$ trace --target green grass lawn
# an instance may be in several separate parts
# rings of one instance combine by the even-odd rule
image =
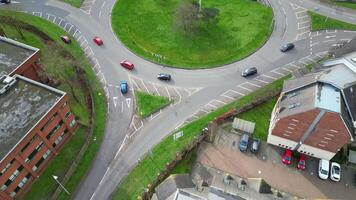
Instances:
[[[321,2],[322,2],[333,5],[341,7],[345,7],[353,9],[356,9],[356,3],[354,2],[341,2],[333,0],[321,0]]]
[[[82,4],[84,1],[85,0],[60,0],[67,3],[75,7],[79,8]]]
[[[193,167],[197,157],[197,151],[196,149],[192,151],[186,156],[186,157],[182,159],[176,167],[172,170],[171,174],[180,174],[191,173]]]
[[[79,66],[83,69],[87,83],[90,83],[89,88],[92,95],[94,107],[93,131],[93,135],[96,139],[95,141],[91,141],[86,152],[80,161],[76,170],[65,185],[67,189],[73,193],[87,171],[99,148],[103,138],[106,120],[106,101],[105,96],[100,84],[96,78],[95,74],[91,68],[88,61],[78,43],[72,38],[72,44],[66,45],[60,40],[59,36],[66,33],[62,29],[51,23],[43,19],[22,13],[1,10],[0,16],[11,16],[20,21],[34,26],[54,40],[56,44],[70,53],[79,62]],[[24,198],[27,200],[49,199],[54,190],[57,185],[51,178],[48,178],[48,174],[55,173],[61,177],[67,169],[70,164],[69,164],[83,144],[78,141],[83,140],[84,132],[80,128],[77,134],[72,138],[70,142],[66,144],[61,152],[49,165],[45,170],[41,178],[35,181]],[[35,35],[30,33],[25,33],[28,34],[28,44],[43,48],[47,47],[43,44],[41,44],[41,40],[37,39]],[[82,112],[79,108],[76,109],[71,97],[70,103],[73,111],[76,115],[81,116]],[[66,73],[71,74],[68,70],[63,70],[67,72],[58,72],[58,78],[63,78]],[[59,195],[59,199],[68,199],[68,195],[63,192]],[[60,89],[66,90],[66,87],[60,87]],[[75,95],[81,95],[74,90]],[[72,76],[67,77],[72,79]]]
[[[273,28],[273,14],[271,8],[265,6],[252,0],[241,0],[237,1],[233,0],[204,0],[202,4],[204,8],[217,8],[219,11],[218,22],[214,24],[197,23],[199,28],[193,29],[192,34],[187,34],[180,25],[180,21],[177,16],[177,9],[186,1],[178,0],[121,0],[116,2],[115,6],[112,13],[112,24],[115,32],[123,43],[131,50],[149,60],[165,65],[184,68],[209,68],[233,62],[247,56],[263,45],[268,38]],[[156,54],[160,54],[163,58],[157,58]]]
[[[140,91],[136,91],[135,94],[137,104],[138,108],[138,113],[141,118],[145,118],[157,111],[163,107],[167,105],[171,102],[169,98],[162,96],[155,96],[145,92]]]
[[[256,123],[254,134],[254,138],[255,137],[262,139],[260,140],[267,141],[268,131],[271,114],[277,100],[277,97],[276,97],[272,99],[260,105],[259,105],[252,109],[237,116],[239,118],[246,120],[251,121]]]
[[[152,149],[152,153],[148,156],[144,157],[138,165],[134,167],[127,177],[122,181],[113,197],[114,200],[135,200],[149,183],[154,180],[157,174],[165,168],[166,164],[173,160],[177,152],[182,150],[196,137],[200,134],[202,129],[208,125],[208,123],[218,116],[234,108],[238,108],[245,105],[258,98],[277,90],[280,91],[282,88],[284,79],[290,78],[290,75],[283,78],[279,79],[272,83],[235,101],[220,108],[178,129],[177,131],[184,131],[184,136],[175,141],[173,140],[173,136],[171,135],[167,137],[158,144]]]
[[[356,25],[347,23],[331,18],[325,17],[327,16],[320,15],[316,13],[308,11],[309,14],[311,18],[311,29],[312,31],[323,30],[331,30],[335,29],[346,30],[356,30]]]

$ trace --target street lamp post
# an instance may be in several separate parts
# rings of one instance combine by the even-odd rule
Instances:
[[[55,180],[65,192],[69,195],[70,195],[69,191],[59,182],[58,177],[59,176],[52,175],[52,176]]]

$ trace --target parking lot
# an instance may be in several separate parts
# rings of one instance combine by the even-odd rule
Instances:
[[[307,168],[303,171],[296,169],[297,158],[292,158],[292,165],[288,166],[281,163],[281,157],[283,150],[263,142],[260,147],[259,152],[255,155],[248,151],[244,153],[239,151],[239,135],[230,133],[222,128],[219,128],[214,144],[206,143],[201,146],[198,155],[197,161],[203,165],[221,170],[231,174],[245,178],[262,178],[268,182],[271,186],[284,192],[304,198],[348,199],[355,199],[356,193],[356,188],[353,184],[353,175],[356,170],[342,166],[341,182],[334,182],[330,180],[321,180],[317,174],[318,159],[307,157]]]

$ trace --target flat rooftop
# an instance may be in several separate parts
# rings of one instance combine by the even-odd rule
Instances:
[[[3,37],[0,36],[0,75],[9,74],[17,68],[34,54],[38,51],[38,49],[7,38]]]
[[[6,80],[11,82],[11,86],[4,92],[4,86],[9,84],[5,84],[4,80],[0,78],[0,160],[4,159],[6,156],[26,134],[30,131],[51,108],[56,104],[59,99],[65,95],[66,93],[18,75],[13,75],[14,82],[8,75]]]

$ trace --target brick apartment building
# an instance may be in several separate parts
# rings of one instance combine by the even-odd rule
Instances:
[[[0,69],[3,74],[8,73],[10,75],[0,75],[0,200],[18,199],[31,184],[44,170],[48,162],[55,157],[63,146],[70,138],[77,126],[74,115],[70,111],[69,105],[67,103],[68,98],[66,93],[35,81],[38,77],[36,73],[37,62],[39,53],[37,49],[19,43],[8,39],[0,38]],[[3,51],[4,46],[9,50]],[[23,76],[16,73],[24,74]],[[17,58],[15,54],[19,54]]]
[[[282,92],[276,104],[272,113],[267,142],[280,147],[297,151],[301,153],[315,157],[329,160],[345,145],[354,140],[356,121],[356,52],[340,59],[332,60],[324,63],[324,67],[321,71],[290,80],[285,81]]]

